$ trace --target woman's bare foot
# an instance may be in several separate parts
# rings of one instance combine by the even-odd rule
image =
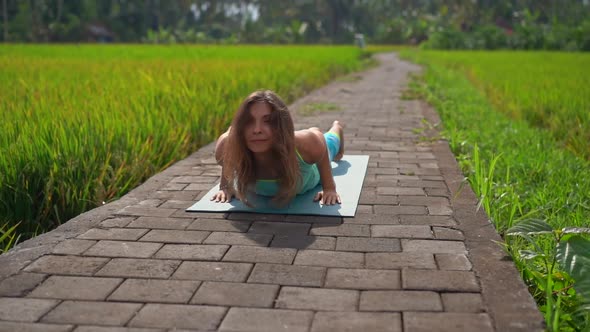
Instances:
[[[343,158],[344,150],[344,144],[343,129],[344,127],[342,123],[337,120],[333,122],[332,126],[329,131],[336,133],[340,139],[340,145],[338,153],[334,156],[334,161],[338,161]]]

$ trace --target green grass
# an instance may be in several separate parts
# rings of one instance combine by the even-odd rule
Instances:
[[[590,97],[590,60],[590,55],[583,53],[535,52],[428,52],[429,63],[456,69],[464,73],[486,96],[495,109],[514,119],[524,120],[533,127],[544,129],[553,137],[560,147],[564,147],[580,157],[590,160]]]
[[[576,127],[586,128],[589,124],[583,114],[588,112],[587,98],[589,85],[579,86],[576,94],[570,91],[573,86],[585,82],[590,75],[590,66],[581,66],[589,62],[590,56],[576,54],[484,52],[429,52],[403,51],[403,56],[426,65],[427,69],[419,83],[414,83],[414,92],[419,93],[435,106],[442,119],[444,128],[443,132],[480,201],[501,236],[512,226],[522,221],[534,218],[544,220],[554,228],[590,227],[590,165],[581,149],[573,149],[569,139],[561,136],[568,118],[575,118]],[[520,251],[530,248],[525,242],[508,238],[505,244],[542,311],[547,313],[547,304],[556,305],[546,296],[558,296],[544,290],[543,277],[555,273],[562,276],[561,285],[567,285],[567,279],[558,271],[546,271],[541,264],[528,262]],[[550,327],[558,326],[560,331],[574,331],[589,327],[590,315],[589,310],[581,310],[581,299],[574,294],[565,294],[560,304],[564,307],[558,322],[548,321]],[[539,238],[537,245],[549,252],[556,244],[550,239]],[[530,114],[545,117],[539,110],[547,110],[551,115],[540,124]],[[539,61],[544,58],[550,71]],[[524,65],[534,60],[537,65]],[[542,95],[553,96],[543,99]]]
[[[0,48],[0,200],[0,225],[12,226],[20,222],[17,233],[27,238],[50,229],[85,211],[117,198],[166,167],[214,139],[221,131],[226,129],[237,106],[253,90],[265,88],[274,90],[288,102],[340,75],[359,69],[362,65],[362,52],[354,47],[286,46],[166,46],[122,45],[104,46],[90,45],[70,46],[4,45]]]

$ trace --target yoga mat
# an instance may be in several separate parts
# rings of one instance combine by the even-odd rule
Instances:
[[[245,212],[279,214],[312,215],[331,216],[354,217],[357,208],[361,190],[368,164],[369,156],[365,155],[344,155],[340,161],[336,162],[332,162],[332,171],[336,185],[337,191],[341,198],[342,203],[334,205],[322,205],[318,202],[314,202],[313,198],[317,192],[322,190],[320,185],[304,194],[298,195],[287,205],[281,208],[278,208],[271,205],[271,197],[256,195],[250,198],[255,207],[249,207],[234,197],[230,203],[217,203],[209,200],[219,190],[217,184],[200,200],[185,211],[192,212]]]

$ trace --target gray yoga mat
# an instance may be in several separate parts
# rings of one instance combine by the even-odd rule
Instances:
[[[252,208],[247,206],[234,197],[230,203],[217,203],[210,200],[218,190],[218,184],[213,187],[203,198],[186,210],[194,212],[245,212],[279,214],[312,215],[354,217],[357,208],[361,190],[368,164],[369,156],[365,155],[344,155],[340,161],[336,162],[332,162],[332,170],[338,193],[341,198],[342,204],[330,205],[322,205],[318,202],[314,202],[313,198],[318,191],[321,191],[321,185],[303,194],[297,196],[287,205],[281,208],[272,207],[270,197],[256,195],[250,198],[255,207]]]

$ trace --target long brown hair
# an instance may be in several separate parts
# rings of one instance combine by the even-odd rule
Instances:
[[[246,204],[252,206],[247,200],[246,194],[250,185],[255,183],[256,177],[256,167],[253,153],[247,148],[244,129],[250,118],[250,106],[261,101],[271,107],[270,122],[273,133],[273,142],[272,151],[274,158],[280,165],[278,182],[279,186],[279,191],[273,200],[280,205],[284,205],[296,195],[297,187],[300,177],[299,165],[297,160],[295,146],[294,126],[292,117],[286,105],[277,94],[269,90],[260,90],[252,93],[242,102],[233,119],[231,128],[223,152],[223,175],[230,186],[234,184],[236,196]]]

